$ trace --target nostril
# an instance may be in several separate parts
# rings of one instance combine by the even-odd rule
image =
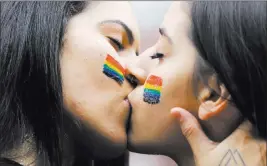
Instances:
[[[130,74],[129,74],[125,76],[126,80],[130,83],[133,88],[136,88],[139,83],[139,81],[134,75]]]

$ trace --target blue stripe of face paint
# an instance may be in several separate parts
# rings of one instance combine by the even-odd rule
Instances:
[[[143,97],[144,96],[146,98],[152,98],[159,99],[160,97],[160,95],[157,95],[148,93],[144,93]]]
[[[110,68],[106,65],[105,64],[103,69],[105,73],[106,72],[109,73],[110,76],[118,77],[119,79],[123,81],[124,79],[122,76],[112,69]]]
[[[106,64],[104,64],[104,69],[111,70],[115,72],[122,77],[123,77],[125,76],[121,75],[121,73],[119,73],[110,67]]]
[[[119,83],[122,84],[124,80],[121,80],[120,78],[109,73],[109,71],[103,71],[104,74],[113,79]]]
[[[161,94],[158,90],[148,89],[144,89],[143,100],[143,101],[148,103],[151,104],[156,104],[160,102],[160,98]]]
[[[144,93],[148,93],[152,95],[160,96],[161,93],[157,90],[149,89],[144,89]]]
[[[107,76],[114,80],[120,84],[123,84],[124,79],[121,79],[119,76],[115,75],[114,76],[114,72],[113,74],[110,70],[103,70],[103,73]]]
[[[151,98],[156,99],[160,99],[160,95],[161,96],[159,93],[149,92],[145,91],[143,95],[145,99],[146,98]]]

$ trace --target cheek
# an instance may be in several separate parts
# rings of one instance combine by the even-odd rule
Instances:
[[[187,107],[192,99],[192,78],[193,72],[191,66],[182,65],[178,65],[176,62],[175,67],[173,64],[172,70],[168,70],[168,72],[162,72],[161,76],[163,80],[162,94],[161,99],[161,104],[162,104],[169,107],[173,107],[177,106],[187,108]]]
[[[132,100],[133,109],[132,120],[132,131],[129,135],[129,141],[131,150],[136,151],[140,151],[144,150],[148,153],[155,152],[155,151],[163,153],[172,151],[174,149],[179,149],[184,145],[186,141],[184,140],[180,130],[180,127],[175,118],[170,115],[170,109],[176,106],[182,107],[188,109],[195,109],[195,101],[192,94],[192,89],[190,84],[192,72],[191,68],[182,67],[184,68],[176,68],[173,73],[164,73],[156,72],[152,74],[162,77],[163,83],[163,87],[161,93],[160,103],[151,105],[147,103],[143,102],[143,94],[144,88],[142,87],[137,88],[130,96],[130,100]],[[169,69],[164,71],[170,71]]]
[[[87,100],[84,101],[91,101],[92,93],[97,92],[95,91],[105,83],[101,74],[104,60],[104,55],[101,55],[95,48],[90,50],[92,51],[86,51],[87,49],[81,46],[78,47],[68,47],[62,56],[61,61],[61,68],[62,80],[64,96],[67,101],[72,100],[74,102],[78,102],[80,101],[75,101],[83,98]],[[85,45],[89,50],[91,46]]]
[[[193,72],[193,69],[191,65],[183,65],[183,63],[179,64],[174,64],[168,63],[166,69],[163,69],[163,66],[158,68],[159,70],[153,72],[153,75],[160,77],[162,80],[162,87],[161,91],[160,102],[156,104],[149,104],[143,101],[144,99],[144,93],[146,85],[142,87],[137,88],[130,96],[131,101],[134,109],[133,116],[134,125],[139,126],[138,128],[143,131],[139,131],[145,135],[148,134],[148,127],[152,137],[161,137],[161,134],[164,130],[165,134],[172,131],[171,126],[174,126],[173,119],[170,115],[170,109],[177,106],[182,107],[186,109],[195,109],[197,103],[193,94],[193,89],[191,85]],[[168,70],[171,68],[173,70]]]
[[[143,94],[144,88],[142,87],[138,87],[129,97],[129,98],[133,108],[132,116],[131,117],[132,129],[130,133],[130,143],[137,144],[145,144],[143,143],[149,144],[153,142],[157,142],[160,141],[160,137],[165,134],[165,129],[169,126],[169,122],[170,118],[167,112],[168,112],[166,106],[160,102],[161,103],[155,104],[149,104],[145,102],[143,102]]]
[[[165,66],[168,66],[168,70],[164,70],[169,72],[162,73],[165,75],[164,82],[164,87],[162,91],[162,100],[165,104],[166,105],[171,105],[171,107],[181,107],[185,109],[191,110],[195,110],[197,107],[198,103],[194,93],[193,83],[194,79],[193,79],[195,67],[195,54],[188,52],[184,52],[186,53],[180,53],[178,54],[174,57],[169,59],[169,64]]]
[[[69,113],[76,119],[80,120],[85,125],[88,130],[86,131],[90,138],[84,137],[88,140],[92,139],[90,143],[86,143],[86,140],[82,143],[91,144],[87,146],[94,146],[95,141],[108,142],[102,146],[107,146],[118,143],[118,146],[124,146],[126,139],[124,124],[124,114],[120,112],[121,105],[120,94],[121,90],[120,85],[103,74],[103,67],[107,53],[103,52],[105,49],[98,46],[88,44],[86,48],[74,48],[70,51],[65,51],[61,59],[61,68],[63,91],[64,106]],[[83,51],[87,49],[91,51]],[[102,145],[95,144],[100,147]]]
[[[183,69],[176,73],[175,77],[169,78],[166,82],[165,80],[165,85],[162,91],[162,98],[161,100],[164,105],[167,105],[171,107],[175,107],[176,106],[181,107],[185,109],[189,109],[192,108],[195,98],[193,94],[192,78],[191,76],[192,74],[190,70],[186,71],[186,69]]]
[[[182,140],[182,136],[180,132],[180,128],[176,120],[170,114],[170,109],[174,106],[175,100],[170,101],[169,97],[162,96],[161,103],[151,105],[144,102],[142,97],[143,89],[141,86],[140,88],[136,89],[132,95],[131,93],[130,100],[132,101],[133,111],[131,119],[132,127],[128,137],[129,139],[128,141],[130,150],[137,152],[148,153],[163,153],[172,149],[177,149],[180,141]]]
[[[103,74],[103,66],[108,53],[112,52],[113,50],[109,48],[107,41],[103,41],[101,45],[97,41],[103,40],[103,38],[96,34],[91,34],[91,37],[95,40],[87,39],[87,42],[80,42],[85,38],[81,36],[77,36],[69,39],[65,45],[61,59],[61,69],[63,89],[64,102],[65,108],[69,111],[79,119],[83,119],[86,123],[90,123],[104,125],[103,123],[109,122],[112,123],[119,123],[113,118],[105,119],[108,111],[115,110],[113,105],[118,105],[119,98],[116,92],[121,92],[120,85]]]

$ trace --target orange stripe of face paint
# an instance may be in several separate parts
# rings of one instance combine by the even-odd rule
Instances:
[[[124,76],[126,72],[125,70],[118,61],[115,60],[112,56],[108,55],[107,54],[106,61],[107,61],[117,68],[118,69],[123,73]]]
[[[160,77],[153,75],[151,75],[146,81],[146,83],[148,83],[152,85],[162,86],[162,79]]]

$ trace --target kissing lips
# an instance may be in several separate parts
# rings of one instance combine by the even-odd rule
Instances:
[[[125,100],[127,103],[128,101],[129,107],[129,111],[127,112],[129,112],[127,120],[125,126],[126,124],[126,133],[128,133],[131,127],[131,122],[132,108],[131,104],[128,99],[127,97]]]

